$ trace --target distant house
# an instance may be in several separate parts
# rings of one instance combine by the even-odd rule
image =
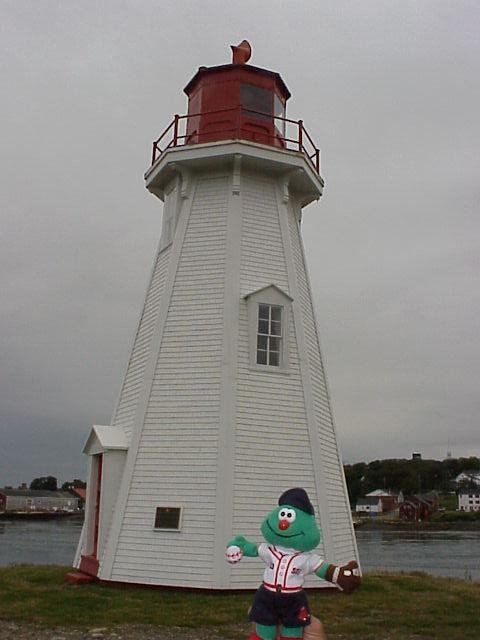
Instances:
[[[437,492],[435,491],[431,491],[424,494],[421,494],[421,498],[427,502],[430,506],[432,512],[434,512],[438,511],[440,505],[439,496]]]
[[[460,511],[480,511],[480,489],[475,491],[471,490],[460,490],[458,497],[458,507]]]
[[[476,470],[465,470],[458,475],[455,479],[455,483],[458,485],[469,483],[472,483],[480,487],[480,471]]]
[[[439,504],[438,494],[435,492],[428,492],[430,493],[405,497],[404,501],[399,505],[399,515],[401,519],[412,521],[420,521],[429,518],[432,514],[438,510]]]
[[[423,501],[416,496],[406,498],[399,508],[399,517],[404,520],[411,521],[419,521],[428,518],[429,512],[428,504]]]
[[[373,516],[375,516],[381,513],[383,509],[382,504],[382,498],[378,496],[366,496],[357,500],[356,507],[356,513],[364,513]]]
[[[86,488],[83,488],[73,487],[69,490],[72,495],[73,495],[78,498],[78,508],[83,510],[85,508],[86,494]]]
[[[398,503],[402,501],[403,497],[402,493],[398,494],[393,493],[383,489],[378,489],[371,492],[367,493],[365,497],[377,497],[381,498],[382,502],[382,512],[385,513],[389,512],[394,511],[398,508]]]
[[[5,511],[25,511],[46,512],[63,511],[72,512],[78,510],[78,497],[73,496],[70,492],[41,490],[17,489],[5,489],[0,489],[0,510]]]

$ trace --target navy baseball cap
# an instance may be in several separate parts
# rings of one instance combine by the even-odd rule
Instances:
[[[278,501],[279,506],[286,505],[297,508],[309,514],[314,515],[314,508],[306,492],[303,488],[293,488],[284,492],[280,497]]]

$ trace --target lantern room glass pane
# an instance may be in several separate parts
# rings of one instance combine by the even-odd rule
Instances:
[[[286,124],[284,120],[277,119],[278,118],[286,118],[286,110],[285,103],[274,93],[274,114],[277,118],[275,119],[275,126],[280,133],[281,133],[282,137],[285,137],[285,128]]]
[[[261,119],[266,118],[271,118],[273,114],[273,93],[269,90],[258,86],[245,83],[240,84],[240,101],[242,108],[248,112],[256,112],[250,114],[255,117]]]

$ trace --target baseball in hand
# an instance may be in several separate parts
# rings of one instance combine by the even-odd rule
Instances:
[[[243,556],[243,552],[240,547],[236,545],[232,545],[227,548],[226,553],[226,559],[229,563],[234,564],[240,561]]]

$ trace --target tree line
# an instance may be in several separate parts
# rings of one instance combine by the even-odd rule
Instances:
[[[53,476],[49,475],[44,477],[34,478],[31,482],[29,486],[30,490],[44,490],[55,491],[59,490],[57,478]],[[86,483],[79,479],[75,479],[73,480],[64,482],[59,489],[65,491],[69,490],[73,488],[86,488]]]
[[[375,460],[368,463],[363,462],[344,465],[345,475],[350,502],[353,506],[359,498],[376,489],[382,489],[396,493],[402,491],[404,495],[422,494],[431,491],[446,493],[458,488],[454,482],[455,478],[462,472],[480,472],[480,458],[473,456],[472,457],[450,458],[442,461],[417,459],[393,459]],[[54,491],[58,490],[57,478],[53,476],[34,478],[30,484],[30,489],[50,490]],[[62,483],[61,490],[68,490],[72,488],[86,488],[85,482],[77,479]],[[473,479],[466,479],[463,484],[468,488],[473,487]]]
[[[367,463],[362,462],[350,465],[344,465],[345,475],[350,501],[353,506],[357,499],[376,489],[382,489],[397,493],[402,491],[404,495],[422,494],[431,491],[446,493],[457,488],[454,481],[461,472],[480,471],[480,458],[476,457],[467,458],[450,458],[442,461],[417,459],[391,459],[377,460]],[[474,484],[472,479],[467,479],[464,484]]]

